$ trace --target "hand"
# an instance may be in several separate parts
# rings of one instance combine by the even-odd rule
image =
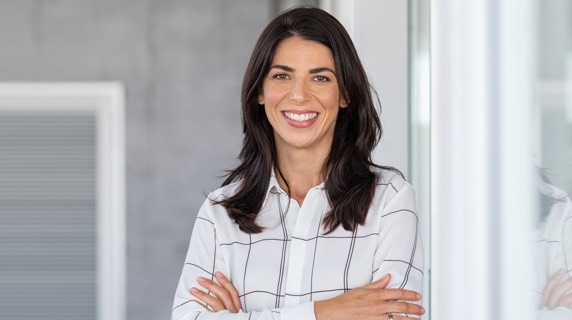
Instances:
[[[318,320],[334,320],[357,319],[361,320],[378,319],[384,320],[389,318],[389,312],[393,315],[393,320],[411,319],[415,319],[394,313],[417,315],[424,314],[424,310],[420,305],[407,302],[408,301],[420,301],[421,295],[412,291],[400,289],[386,289],[390,279],[390,275],[386,274],[382,279],[360,288],[353,289],[337,297],[328,300],[318,301],[314,303],[316,318]]]
[[[211,292],[214,296],[194,287],[190,289],[191,294],[204,303],[207,310],[210,306],[211,310],[215,312],[223,310],[227,310],[234,314],[241,310],[241,305],[238,292],[231,282],[220,272],[216,272],[215,274],[218,284],[211,280],[201,277],[197,278],[197,280],[201,286]]]
[[[552,276],[546,285],[544,289],[542,303],[542,307],[545,307],[549,309],[553,309],[557,307],[564,307],[568,308],[572,307],[572,279],[570,277],[563,281],[562,280],[566,272],[564,269],[562,269]]]

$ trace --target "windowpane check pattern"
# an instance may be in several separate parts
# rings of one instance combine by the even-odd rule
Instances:
[[[231,221],[223,206],[211,204],[213,200],[233,194],[241,182],[226,186],[210,194],[200,210],[194,227],[188,252],[176,294],[173,309],[173,319],[314,319],[313,301],[328,299],[381,278],[388,273],[392,275],[389,288],[405,288],[422,293],[423,273],[423,253],[418,232],[418,223],[412,187],[395,173],[383,170],[380,174],[381,178],[365,224],[360,226],[353,232],[345,230],[341,227],[326,235],[322,222],[325,214],[330,210],[323,184],[310,189],[301,207],[281,189],[272,175],[266,199],[257,221],[264,229],[263,233],[249,235],[239,230],[238,225]],[[189,293],[190,288],[201,286],[195,281],[198,276],[214,279],[215,271],[220,271],[227,276],[239,292],[243,312],[234,315],[225,311],[216,313],[210,312]]]

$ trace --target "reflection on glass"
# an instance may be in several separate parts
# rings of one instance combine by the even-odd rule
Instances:
[[[538,307],[538,320],[572,319],[572,204],[570,200],[572,189],[572,4],[568,1],[538,1],[537,45],[538,73],[536,88],[537,99],[533,119],[537,132],[535,132],[536,139],[533,143],[533,158],[538,174],[537,181],[540,207],[536,219],[536,228],[533,234],[533,251],[537,276],[534,290]]]
[[[429,0],[409,0],[409,9],[410,32],[409,36],[410,56],[409,63],[410,67],[409,82],[410,118],[410,156],[409,171],[411,175],[411,182],[415,187],[425,252],[424,289],[424,306],[427,311],[424,319],[430,319],[430,274],[429,270],[430,262],[430,172],[430,87],[429,8]]]
[[[570,277],[570,268],[572,264],[572,204],[566,192],[551,184],[544,174],[539,173],[538,189],[541,198],[541,202],[537,223],[537,228],[534,233],[534,241],[533,251],[535,259],[535,265],[538,277],[537,287],[535,290],[539,307],[539,319],[572,319],[572,313],[570,308],[572,304],[572,281]]]

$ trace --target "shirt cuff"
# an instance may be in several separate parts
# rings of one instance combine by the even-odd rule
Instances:
[[[294,306],[284,307],[281,311],[281,320],[315,320],[314,305],[313,300],[308,302],[302,303]]]

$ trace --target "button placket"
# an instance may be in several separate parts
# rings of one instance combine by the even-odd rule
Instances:
[[[289,254],[288,269],[288,275],[286,283],[285,300],[285,306],[289,306],[308,301],[310,296],[305,287],[303,287],[309,283],[311,260],[315,246],[314,242],[309,240],[315,236],[316,225],[319,221],[324,205],[323,201],[325,200],[321,189],[310,189],[302,205],[296,218],[292,232],[292,237]]]

